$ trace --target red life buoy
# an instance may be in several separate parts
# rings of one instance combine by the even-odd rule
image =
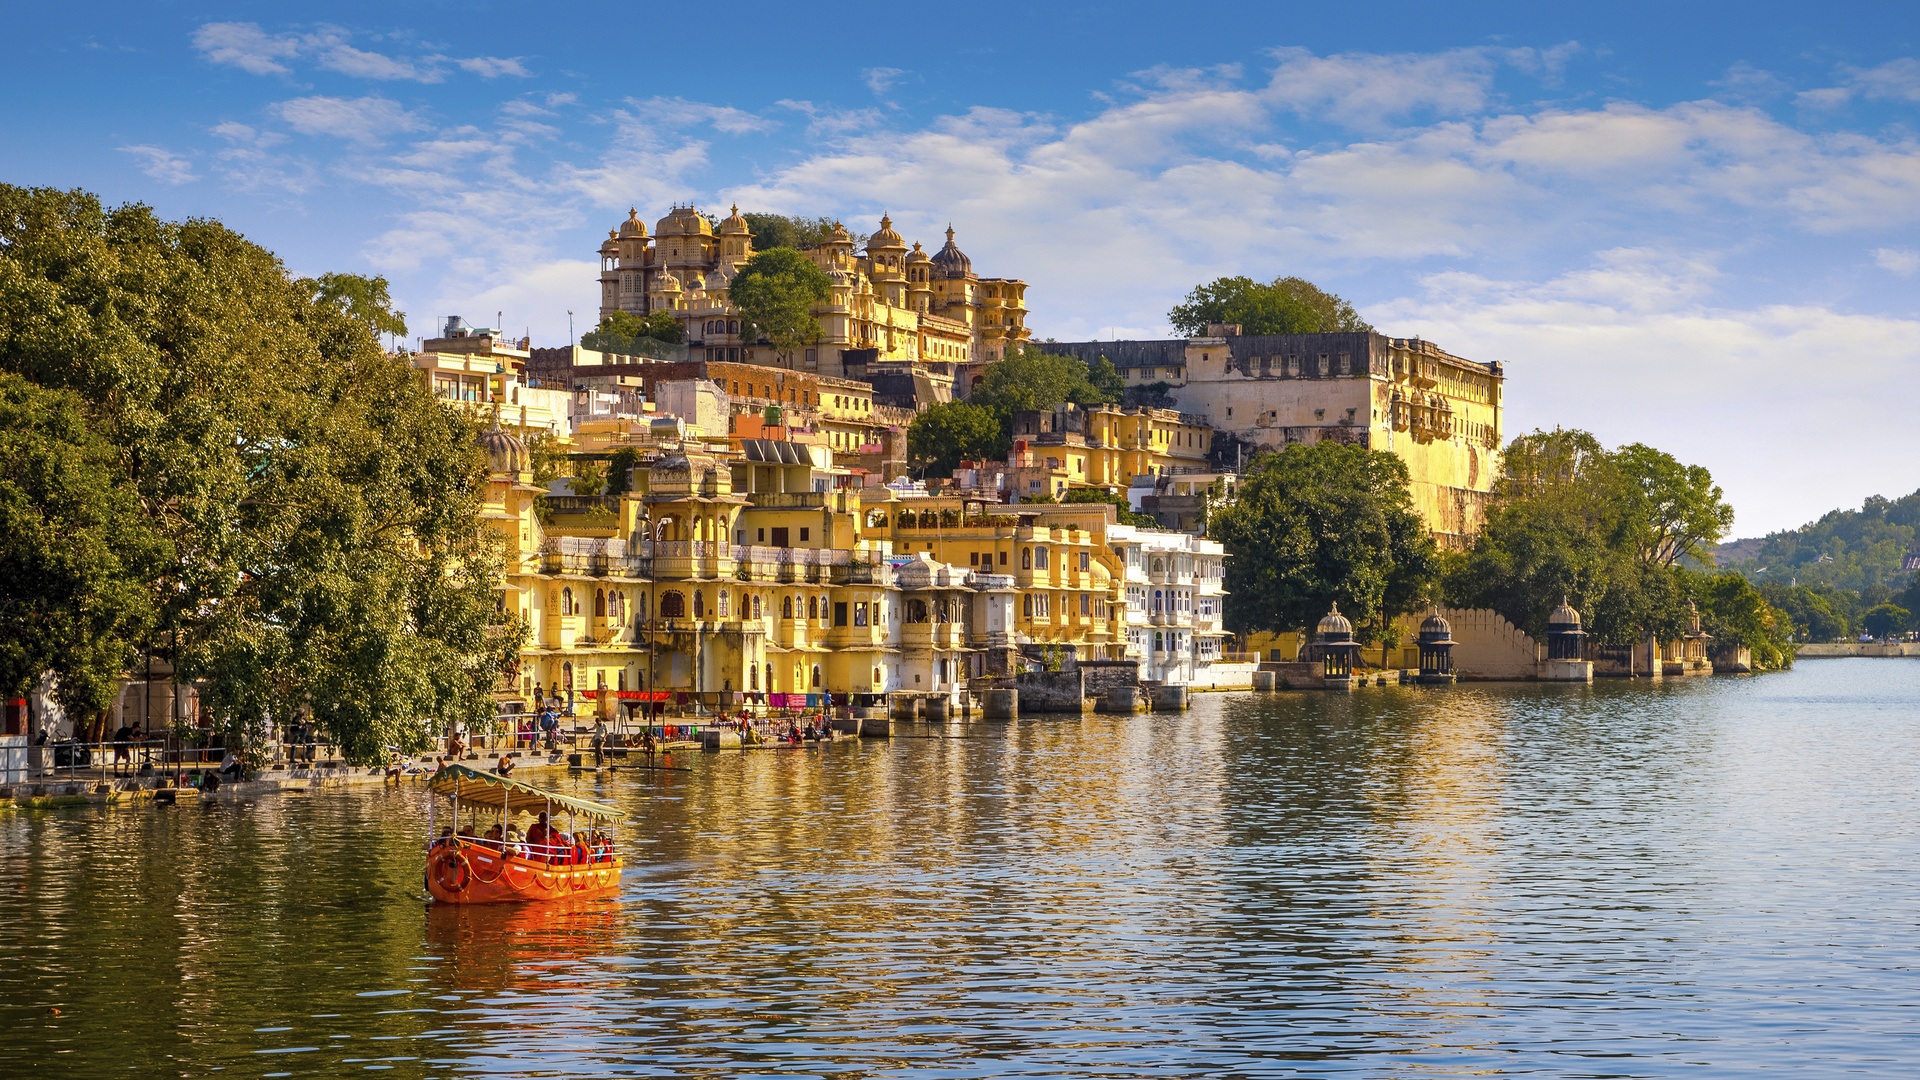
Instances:
[[[433,880],[444,892],[457,893],[465,888],[471,876],[467,860],[457,850],[445,849],[435,858],[433,866]]]

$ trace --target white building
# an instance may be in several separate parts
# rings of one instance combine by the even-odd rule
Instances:
[[[1221,543],[1188,534],[1116,524],[1108,528],[1108,542],[1124,570],[1125,658],[1140,662],[1140,679],[1171,684],[1214,684],[1209,669],[1221,656],[1221,641],[1226,635],[1222,625],[1224,554]]]

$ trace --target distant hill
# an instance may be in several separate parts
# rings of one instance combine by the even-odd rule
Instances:
[[[1896,500],[1873,495],[1857,510],[1835,510],[1798,529],[1722,544],[1714,552],[1718,566],[1737,571],[1754,581],[1822,585],[1858,591],[1882,584],[1897,591],[1906,585],[1911,575],[1901,570],[1903,559],[1920,538],[1920,490]]]

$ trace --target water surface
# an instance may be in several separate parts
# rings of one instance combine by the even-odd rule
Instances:
[[[840,743],[823,750],[692,756],[693,772],[563,781],[570,790],[630,808],[631,860],[619,900],[564,907],[462,909],[424,904],[419,872],[425,798],[418,788],[264,797],[250,804],[0,814],[0,1076],[468,1076],[919,1077],[1912,1075],[1920,1061],[1916,782],[1920,775],[1920,661],[1816,660],[1780,676],[1566,687],[1371,688],[1351,695],[1202,695],[1190,714],[913,728],[954,737]]]

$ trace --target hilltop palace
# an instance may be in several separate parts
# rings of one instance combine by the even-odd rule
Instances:
[[[951,378],[968,365],[983,366],[1003,357],[1007,348],[1028,338],[1023,280],[979,277],[947,228],[945,246],[929,256],[916,241],[910,248],[885,215],[859,255],[849,232],[837,223],[825,243],[804,252],[830,278],[831,297],[813,310],[824,334],[786,366],[834,377],[860,375],[884,365],[909,365]],[[736,207],[717,226],[691,206],[677,206],[649,232],[634,209],[600,247],[601,314],[670,312],[684,325],[693,358],[711,361],[779,363],[776,353],[745,338],[728,296],[732,278],[754,252],[748,223]]]

